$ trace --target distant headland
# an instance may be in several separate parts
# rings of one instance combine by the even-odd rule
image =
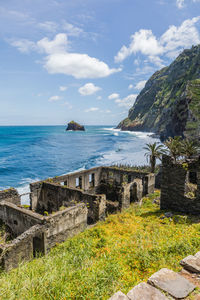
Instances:
[[[72,122],[69,122],[67,127],[66,130],[67,131],[71,130],[74,131],[85,131],[85,130],[84,126],[83,126],[78,123],[74,121],[70,121]]]

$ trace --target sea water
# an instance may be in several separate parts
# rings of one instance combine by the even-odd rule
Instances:
[[[118,164],[123,164],[142,165],[147,163],[144,155],[145,151],[143,148],[147,142],[155,142],[155,139],[151,138],[148,133],[136,132],[125,132],[115,129],[111,126],[85,126],[86,132],[79,131],[75,132],[65,130],[65,126],[0,126],[0,190],[12,187],[17,188],[20,194],[27,192],[30,183],[39,180],[43,180],[48,177],[56,176],[79,170],[89,169],[95,166]]]

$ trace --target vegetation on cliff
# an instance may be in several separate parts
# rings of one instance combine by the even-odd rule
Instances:
[[[141,131],[154,132],[160,136],[162,140],[163,140],[169,137],[179,136],[196,138],[200,139],[200,54],[200,45],[197,45],[188,50],[184,50],[175,60],[171,65],[156,72],[147,82],[144,88],[138,96],[135,103],[129,112],[128,117],[117,126],[123,130]]]
[[[71,121],[70,123],[69,121],[66,131],[72,130],[73,131],[85,131],[85,130],[84,126],[83,126],[78,123],[74,121]]]
[[[126,293],[134,286],[140,282],[146,280],[153,273],[161,268],[166,267],[176,271],[180,270],[179,261],[188,255],[193,254],[199,251],[200,235],[200,224],[198,224],[196,219],[181,215],[175,215],[171,218],[164,217],[164,212],[160,211],[158,205],[152,204],[152,200],[159,198],[159,191],[147,198],[143,198],[143,206],[133,205],[128,209],[115,215],[110,215],[105,222],[100,222],[95,226],[57,246],[46,256],[37,258],[30,262],[22,265],[18,268],[7,273],[0,274],[0,299],[7,299],[95,299],[107,299],[115,292],[119,290]]]

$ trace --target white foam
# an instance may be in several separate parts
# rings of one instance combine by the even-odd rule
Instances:
[[[29,178],[23,178],[20,182],[20,186],[16,188],[18,192],[20,195],[24,194],[28,194],[27,195],[21,196],[21,203],[23,205],[30,205],[30,197],[28,193],[30,193],[30,183],[32,183],[41,180],[38,178],[33,179]]]
[[[118,129],[117,129],[113,127],[111,128],[102,128],[103,130],[114,131],[118,131],[118,132],[122,130]]]
[[[113,127],[111,128],[103,128],[103,130],[105,130],[112,131],[117,133],[121,133],[124,134],[122,133],[133,135],[143,139],[146,138],[148,138],[151,134],[152,136],[153,132],[144,132],[136,131],[132,131],[117,129]],[[114,135],[116,135],[115,133]]]

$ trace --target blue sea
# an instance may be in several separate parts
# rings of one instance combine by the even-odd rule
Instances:
[[[117,164],[130,164],[139,165],[147,163],[144,154],[143,148],[146,143],[154,141],[147,133],[135,132],[123,132],[115,129],[111,126],[85,126],[86,132],[78,132],[66,131],[66,126],[0,126],[0,190],[15,186],[21,194],[28,191],[28,187],[30,183],[38,180],[42,180],[48,177],[56,176],[71,172],[90,168],[95,166]]]

